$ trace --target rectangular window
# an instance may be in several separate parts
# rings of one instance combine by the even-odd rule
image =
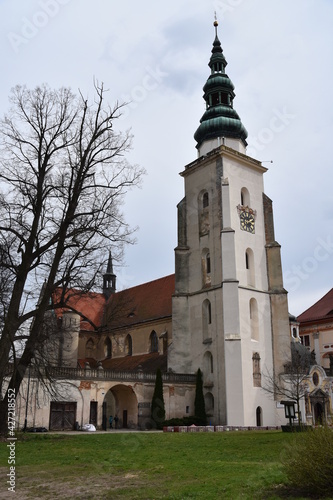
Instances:
[[[303,335],[301,338],[302,344],[306,347],[310,347],[310,336],[308,335]]]

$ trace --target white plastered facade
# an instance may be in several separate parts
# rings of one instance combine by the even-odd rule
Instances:
[[[206,154],[187,166],[182,174],[185,182],[185,197],[178,207],[178,245],[176,249],[176,290],[173,302],[173,343],[169,351],[168,366],[177,373],[192,373],[199,368],[203,370],[205,392],[213,402],[210,419],[215,423],[244,426],[263,425],[279,425],[283,416],[274,399],[258,385],[258,379],[254,380],[254,356],[259,363],[260,377],[264,369],[268,374],[281,369],[283,356],[288,355],[290,341],[286,293],[282,286],[282,277],[279,258],[273,265],[280,280],[279,286],[272,289],[269,278],[267,260],[271,258],[266,249],[267,241],[265,229],[263,173],[267,170],[259,162],[245,155],[243,142],[232,140],[215,140],[201,146],[200,151]],[[255,218],[255,228],[253,233],[240,229],[240,208],[243,204],[253,210]],[[279,306],[271,308],[272,291]],[[272,316],[277,307],[280,316],[277,322]],[[204,305],[209,302],[208,326]],[[204,207],[202,203],[204,192],[208,194]],[[209,255],[209,272],[207,272],[207,255]]]

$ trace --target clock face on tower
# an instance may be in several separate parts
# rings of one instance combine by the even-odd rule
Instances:
[[[243,230],[253,234],[255,231],[255,219],[254,214],[249,211],[244,210],[240,212],[240,228]]]

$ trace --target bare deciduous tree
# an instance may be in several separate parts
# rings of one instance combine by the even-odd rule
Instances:
[[[284,399],[296,402],[298,420],[299,426],[301,423],[301,416],[300,403],[306,394],[306,385],[304,384],[304,380],[309,371],[310,363],[310,354],[303,345],[291,342],[291,361],[286,364],[284,373],[276,375],[269,373],[264,374],[263,380],[262,389],[278,399]]]
[[[84,290],[92,289],[104,263],[106,249],[112,248],[113,257],[120,259],[124,243],[132,241],[133,232],[126,223],[120,209],[126,191],[140,182],[143,172],[139,167],[130,165],[125,156],[131,146],[131,134],[119,132],[114,128],[123,106],[117,103],[112,107],[106,104],[103,85],[95,84],[94,98],[91,104],[82,95],[76,96],[67,88],[52,90],[46,85],[30,90],[23,86],[14,87],[11,95],[12,111],[0,122],[0,227],[1,273],[5,273],[9,287],[2,297],[6,300],[1,328],[0,349],[0,390],[5,377],[8,362],[15,358],[17,341],[25,340],[23,352],[17,357],[8,387],[18,392],[22,380],[40,342],[45,338],[44,320],[55,287],[62,287],[65,295],[69,286]],[[5,427],[8,389],[0,405],[1,431]]]

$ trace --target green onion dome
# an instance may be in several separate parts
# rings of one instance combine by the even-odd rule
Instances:
[[[204,93],[203,97],[206,103],[206,110],[200,121],[200,125],[193,136],[197,142],[197,148],[199,149],[204,141],[220,137],[238,138],[242,140],[245,147],[247,144],[246,139],[248,134],[237,113],[233,108],[233,100],[235,96],[233,83],[225,72],[227,62],[224,56],[220,41],[217,35],[217,20],[214,24],[216,31],[215,39],[213,43],[212,54],[209,63],[211,70],[211,74],[208,79],[203,88]]]

